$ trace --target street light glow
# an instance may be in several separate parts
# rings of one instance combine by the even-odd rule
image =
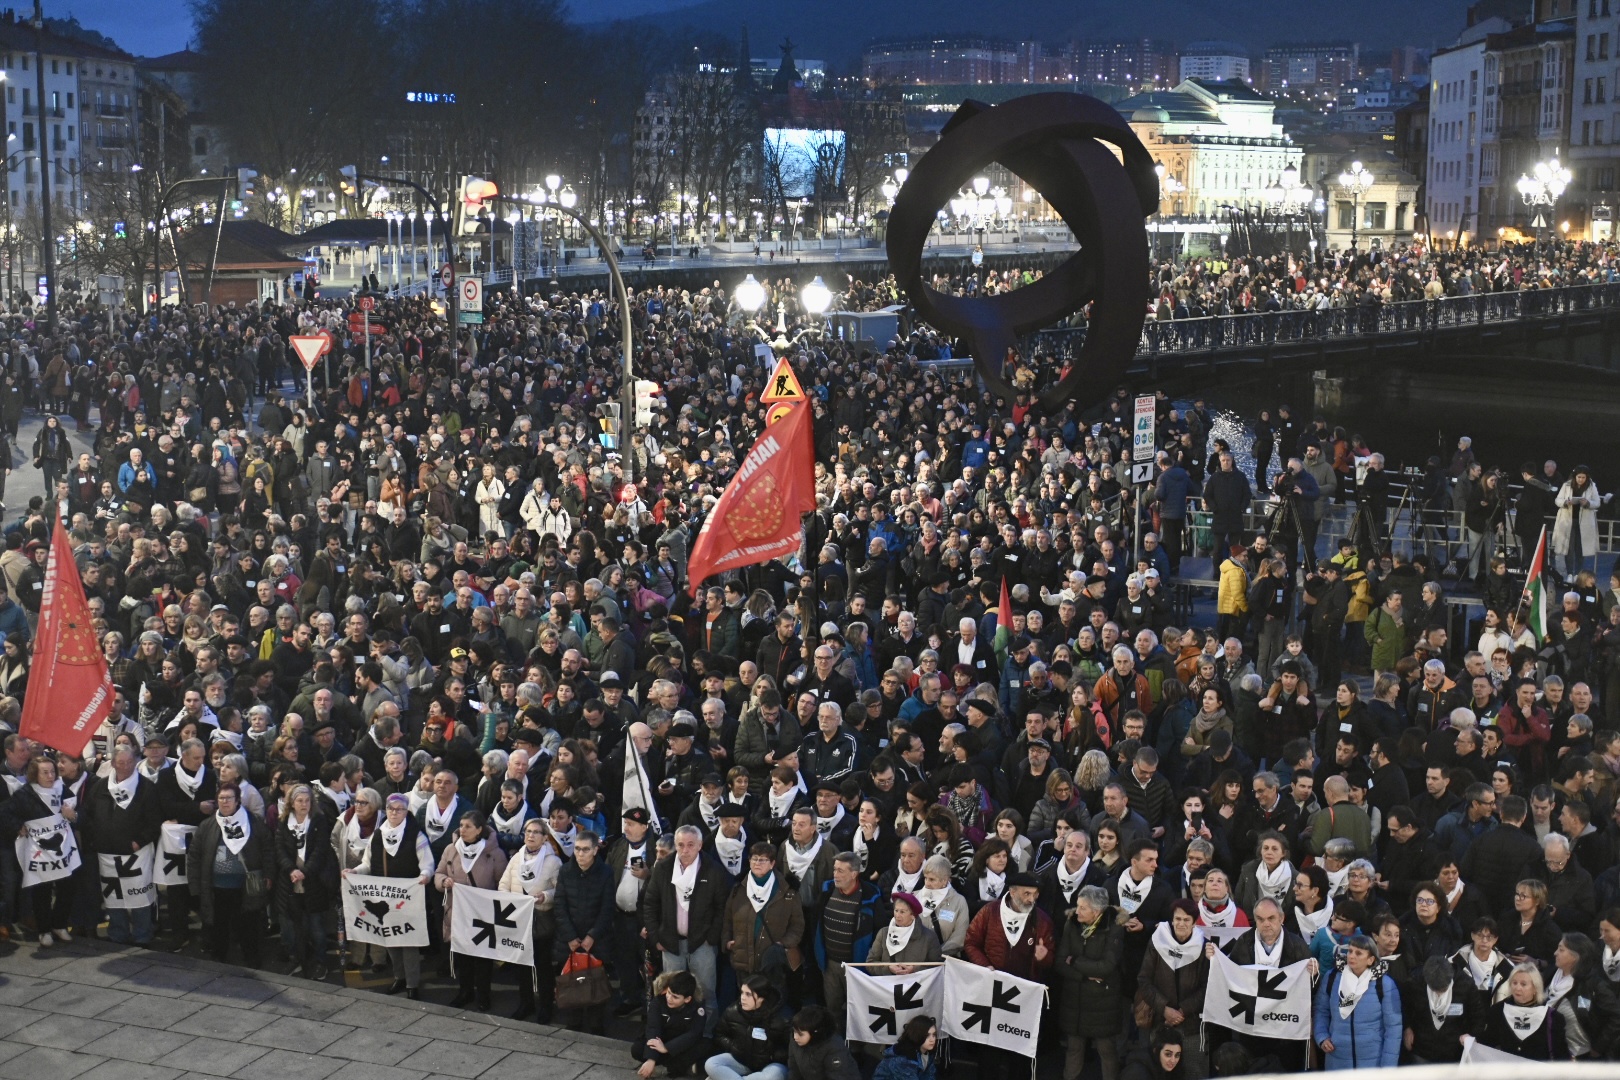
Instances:
[[[812,315],[820,316],[831,306],[832,294],[819,275],[801,291],[801,303],[805,310]]]
[[[750,272],[745,278],[734,290],[733,297],[739,308],[752,314],[758,311],[765,304],[766,296],[764,288]]]

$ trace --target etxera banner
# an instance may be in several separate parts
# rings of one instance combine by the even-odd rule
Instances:
[[[349,875],[343,879],[343,918],[347,940],[389,947],[426,947],[429,943],[424,883],[411,879]]]

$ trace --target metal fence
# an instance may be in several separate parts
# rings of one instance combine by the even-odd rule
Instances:
[[[1348,307],[1332,307],[1317,311],[1290,310],[1162,321],[1150,318],[1144,326],[1139,355],[1171,354],[1338,338],[1374,337],[1452,327],[1473,326],[1555,316],[1620,306],[1620,284],[1609,282],[1548,289],[1531,289]],[[1037,332],[1025,340],[1030,351],[1066,358],[1085,343],[1085,327],[1065,327]]]

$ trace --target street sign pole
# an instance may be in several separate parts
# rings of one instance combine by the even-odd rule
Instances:
[[[1144,494],[1151,479],[1151,464],[1154,459],[1156,440],[1156,398],[1152,395],[1137,396],[1134,402],[1132,448],[1132,479],[1136,496],[1133,511],[1134,522],[1133,535],[1133,567],[1140,559],[1142,548],[1142,534],[1144,526]],[[1143,463],[1148,464],[1146,482],[1135,475]]]
[[[363,310],[363,316],[365,344],[365,359],[366,369],[369,377],[372,369],[371,346],[371,337],[369,325],[369,320],[370,310],[367,308]]]

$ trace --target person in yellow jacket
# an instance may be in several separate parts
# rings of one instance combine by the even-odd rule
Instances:
[[[1220,565],[1217,604],[1218,622],[1217,635],[1223,639],[1237,634],[1248,611],[1247,595],[1249,583],[1248,549],[1240,545],[1233,545],[1229,558]]]

